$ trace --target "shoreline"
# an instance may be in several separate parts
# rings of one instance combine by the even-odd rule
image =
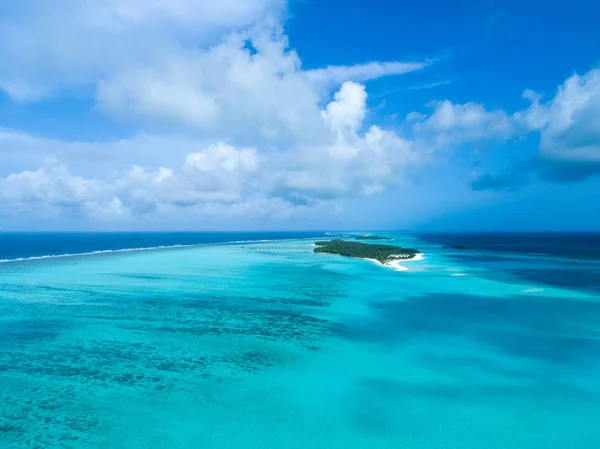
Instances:
[[[381,266],[391,268],[395,270],[395,271],[399,271],[403,272],[410,271],[410,269],[402,265],[403,263],[407,262],[416,261],[420,261],[424,260],[424,253],[417,253],[414,258],[407,259],[390,261],[385,263],[381,263],[381,262],[375,259],[366,258],[364,259],[375,263]]]

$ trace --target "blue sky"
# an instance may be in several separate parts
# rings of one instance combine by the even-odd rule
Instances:
[[[218,3],[206,0],[88,0],[25,1],[0,4],[0,208],[0,229],[57,230],[321,229],[536,230],[600,229],[600,154],[600,6],[594,2],[486,1],[443,2],[339,1],[232,0]]]

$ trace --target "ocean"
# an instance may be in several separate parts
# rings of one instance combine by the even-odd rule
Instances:
[[[377,232],[395,240],[384,243],[417,248],[425,254],[422,260],[401,262],[409,271],[398,271],[364,260],[314,253],[311,244],[323,238],[336,238],[336,233],[40,234],[0,234],[0,385],[0,448],[242,448],[565,449],[597,449],[600,437],[600,234],[450,234]]]
[[[159,249],[214,244],[229,244],[233,242],[240,242],[251,241],[256,242],[274,240],[297,239],[326,236],[321,232],[263,232],[241,233],[213,232],[209,233],[177,232],[166,233],[158,232],[147,232],[143,233],[121,232],[91,233],[82,232],[76,233],[36,233],[0,232],[0,262],[9,262],[17,260],[77,255],[89,255],[102,252],[122,252],[147,249]]]

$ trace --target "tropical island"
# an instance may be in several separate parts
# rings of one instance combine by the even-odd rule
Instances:
[[[385,241],[394,240],[393,238],[380,236],[374,235],[364,234],[366,235],[361,235],[354,238],[357,240],[361,240],[380,241]]]
[[[405,269],[398,264],[398,262],[415,258],[422,253],[418,250],[410,248],[404,248],[397,246],[390,245],[370,244],[340,240],[315,242],[315,246],[314,253],[324,253],[341,255],[347,257],[360,258],[370,260],[393,267],[399,270]]]

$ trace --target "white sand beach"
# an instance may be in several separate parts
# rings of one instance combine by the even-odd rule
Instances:
[[[402,259],[391,261],[384,263],[382,263],[375,259],[368,259],[370,258],[365,259],[380,265],[392,268],[398,271],[410,271],[408,268],[401,264],[403,264],[407,262],[420,261],[424,259],[423,253],[417,253],[414,258],[408,259]]]
[[[395,269],[397,271],[408,271],[410,270],[406,267],[400,264],[400,261],[390,261],[392,262],[388,262],[385,264],[384,265]]]

